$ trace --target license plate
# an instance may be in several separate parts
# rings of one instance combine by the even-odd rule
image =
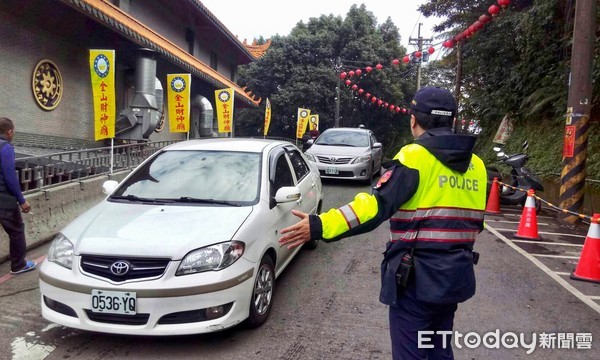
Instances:
[[[339,173],[339,169],[335,168],[326,168],[325,170],[325,174],[334,175],[338,175]]]
[[[136,292],[118,292],[93,289],[92,292],[92,311],[99,313],[107,313],[129,315],[136,315]]]

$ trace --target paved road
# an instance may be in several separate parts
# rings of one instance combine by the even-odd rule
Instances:
[[[277,282],[274,308],[267,323],[258,329],[250,330],[239,328],[208,335],[161,338],[106,335],[79,331],[51,324],[41,317],[39,307],[38,272],[33,272],[14,277],[4,276],[0,278],[0,334],[0,359],[22,360],[87,359],[267,359],[285,360],[306,359],[390,359],[390,341],[388,335],[387,308],[378,302],[379,280],[379,265],[389,226],[384,224],[374,232],[329,244],[320,244],[315,251],[302,251]],[[461,340],[454,345],[456,359],[600,359],[600,314],[597,308],[600,285],[570,280],[568,275],[574,268],[587,231],[586,225],[566,229],[556,226],[552,212],[544,211],[538,221],[543,243],[516,242],[511,239],[518,226],[521,210],[516,208],[502,208],[502,216],[487,216],[488,229],[479,235],[476,246],[481,255],[480,263],[476,267],[478,290],[474,298],[460,305],[457,313],[455,330],[463,335],[473,332],[467,339],[474,341],[487,335],[488,344],[494,344],[492,334],[510,340],[511,333],[524,334],[526,346],[530,346],[534,332],[536,348],[530,355],[520,342],[516,348],[472,346]],[[325,209],[344,204],[357,192],[369,188],[345,183],[326,182]],[[555,334],[554,349],[540,348],[542,333]],[[30,258],[43,257],[47,250],[46,246],[31,250]],[[0,264],[0,276],[8,273],[8,263]],[[586,334],[592,334],[592,341],[586,343]],[[592,348],[587,350],[576,348],[587,344]]]

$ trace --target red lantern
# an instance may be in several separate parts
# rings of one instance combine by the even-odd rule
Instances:
[[[378,100],[377,103],[380,107],[383,103],[383,101],[382,100]]]
[[[352,86],[352,90],[357,90],[358,88],[359,87],[355,84]]]
[[[364,91],[362,88],[358,90],[358,93],[362,95]]]
[[[410,61],[410,57],[408,55],[403,57],[403,61],[404,63],[408,63]]]
[[[351,83],[351,81],[350,80],[346,80],[345,83],[348,87]]]
[[[365,95],[366,98],[370,98],[371,96],[371,94],[367,92]]]
[[[470,25],[468,29],[471,34],[475,33],[477,30],[474,25]]]
[[[416,51],[414,54],[414,55],[416,58],[420,58],[422,57],[422,53],[420,51]]]
[[[490,21],[492,19],[487,15],[484,14],[480,16],[478,21],[479,21],[484,24]]]
[[[404,115],[407,111],[407,109],[406,108],[402,108],[401,110]]]
[[[389,105],[388,101],[387,103],[386,101],[383,105],[384,107],[388,107]]]
[[[484,24],[482,22],[478,21],[477,21],[472,25],[474,26],[476,30],[478,30],[482,29]]]
[[[395,65],[399,65],[400,61],[397,59],[395,59],[391,62]]]
[[[393,111],[395,107],[395,105],[389,105],[389,109]]]
[[[376,67],[377,70],[380,70],[384,67],[380,64],[377,64]]]
[[[378,100],[377,99],[376,97],[372,97],[371,100],[372,103],[374,103]]]
[[[358,77],[359,76],[362,74],[362,70],[358,69],[355,71],[355,73]]]
[[[497,2],[500,6],[504,7],[509,5],[510,4],[510,0],[498,0]]]
[[[435,48],[433,47],[429,47],[428,52],[430,55],[434,53],[435,52]]]
[[[348,75],[350,76],[354,76],[355,74],[355,72],[353,71],[349,71]]]
[[[492,16],[498,14],[500,10],[498,6],[497,5],[493,5],[488,8],[488,11]]]
[[[347,76],[347,73],[346,72],[343,72],[340,74],[340,78],[343,79]]]
[[[366,68],[367,73],[370,73],[372,71],[372,67],[369,66],[367,67]]]

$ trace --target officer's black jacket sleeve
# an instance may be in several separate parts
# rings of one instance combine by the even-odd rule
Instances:
[[[385,183],[379,184],[373,188],[372,194],[377,200],[378,211],[375,217],[361,224],[334,238],[328,240],[329,243],[347,237],[368,232],[373,230],[387,220],[399,209],[401,205],[410,200],[417,190],[419,183],[419,171],[403,166],[399,161],[394,161],[393,164],[386,172],[392,172],[390,177]],[[315,215],[311,215],[309,219],[311,231],[311,239],[320,239],[322,232],[322,226],[320,218]]]

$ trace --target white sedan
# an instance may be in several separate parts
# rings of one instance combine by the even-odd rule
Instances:
[[[77,218],[57,235],[40,270],[40,283],[42,314],[47,320],[69,327],[105,333],[147,335],[171,335],[213,332],[243,323],[256,328],[266,321],[272,306],[276,279],[300,250],[278,246],[279,230],[299,221],[290,211],[295,209],[314,214],[320,210],[323,195],[319,172],[292,143],[281,141],[250,139],[201,139],[181,142],[165,148],[148,158],[120,183],[110,180],[104,183],[106,199]],[[304,247],[316,248],[314,241]]]

